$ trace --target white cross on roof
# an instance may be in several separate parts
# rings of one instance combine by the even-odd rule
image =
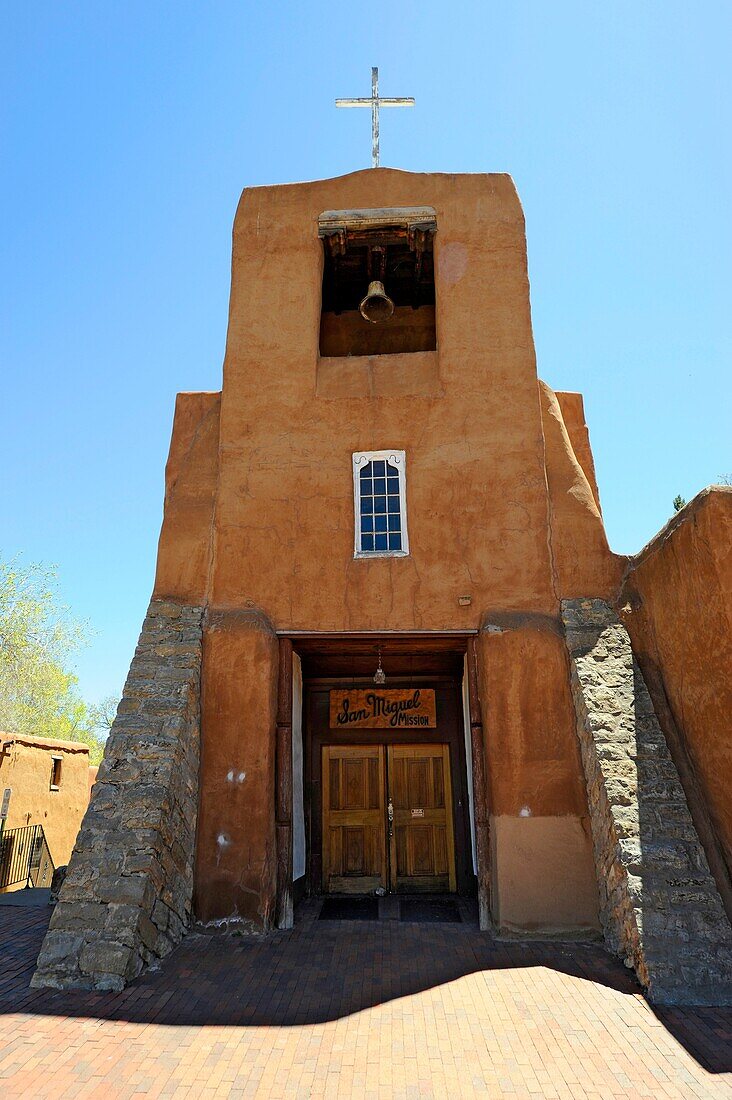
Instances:
[[[391,98],[379,97],[378,90],[378,67],[372,67],[372,96],[367,98],[337,98],[335,102],[336,107],[371,107],[372,113],[372,167],[379,167],[379,107],[411,107],[415,105],[415,99],[410,97],[402,98]]]

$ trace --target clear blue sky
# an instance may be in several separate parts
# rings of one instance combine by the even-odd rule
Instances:
[[[176,390],[219,389],[226,331],[232,218],[242,187],[331,176],[369,165],[370,113],[334,110],[334,97],[370,94],[370,65],[379,64],[382,95],[415,95],[417,108],[382,114],[382,164],[418,171],[509,172],[516,182],[526,213],[535,338],[540,373],[553,387],[584,392],[610,541],[616,551],[635,552],[664,524],[677,492],[688,498],[732,469],[730,414],[732,4],[670,0],[458,2],[403,1],[397,5],[289,2],[4,2],[0,19],[1,234],[0,345],[2,392],[0,553],[58,564],[64,598],[97,634],[77,663],[83,690],[90,700],[121,689],[151,589],[163,495],[163,476]]]

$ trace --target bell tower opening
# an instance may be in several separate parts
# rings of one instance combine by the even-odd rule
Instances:
[[[435,294],[433,243],[436,226],[435,211],[430,207],[372,210],[326,211],[319,217],[319,231],[324,251],[319,354],[325,357],[367,356],[396,353],[432,351],[436,349]]]

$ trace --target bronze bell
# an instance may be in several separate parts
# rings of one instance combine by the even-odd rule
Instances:
[[[375,324],[382,323],[389,320],[393,314],[395,306],[392,300],[386,295],[383,283],[379,280],[374,280],[369,283],[368,292],[361,302],[359,309],[361,314],[366,321]]]

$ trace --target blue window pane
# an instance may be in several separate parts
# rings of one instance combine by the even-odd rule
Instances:
[[[360,516],[359,520],[360,548],[363,553],[402,553],[403,543],[399,471],[396,464],[381,459],[371,461],[359,468],[358,489]]]

